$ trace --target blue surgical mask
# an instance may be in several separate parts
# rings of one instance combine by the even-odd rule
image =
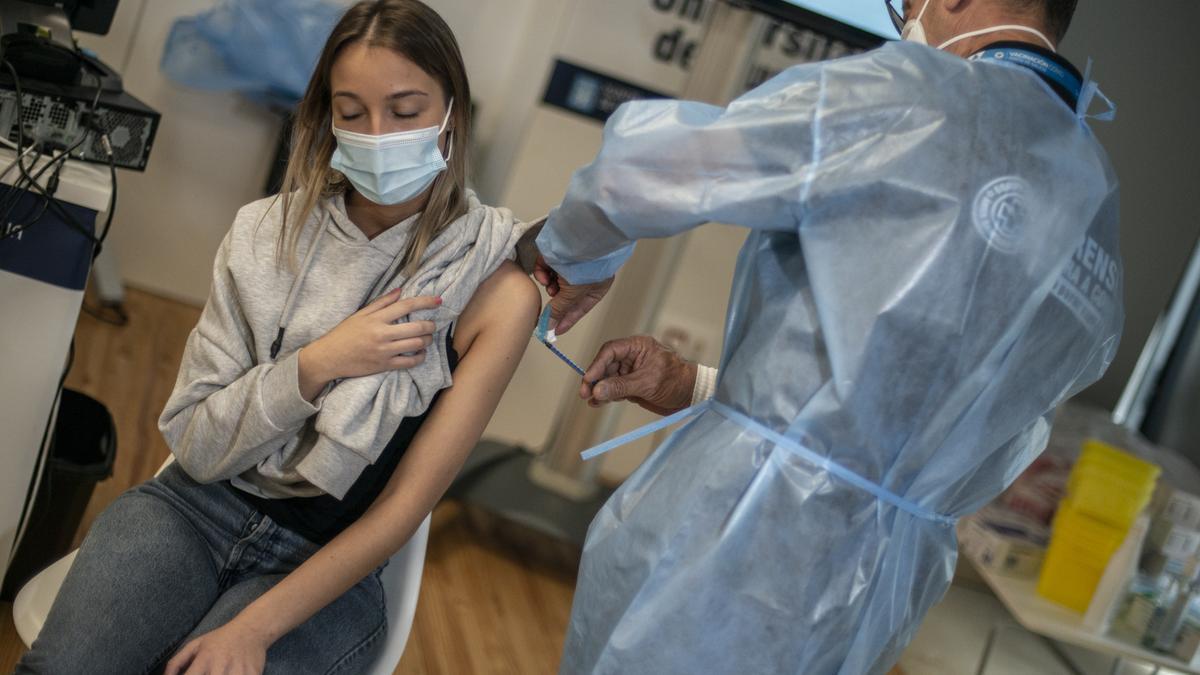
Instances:
[[[330,160],[331,167],[345,175],[357,191],[372,202],[384,205],[396,205],[413,199],[429,187],[440,173],[445,170],[449,155],[444,157],[438,145],[438,139],[447,126],[453,104],[452,98],[441,126],[382,135],[362,134],[339,129],[335,125],[332,130],[338,144]]]

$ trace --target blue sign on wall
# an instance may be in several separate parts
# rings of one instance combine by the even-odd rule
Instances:
[[[545,103],[604,123],[622,103],[633,100],[671,98],[665,95],[565,61],[557,60],[543,99]]]

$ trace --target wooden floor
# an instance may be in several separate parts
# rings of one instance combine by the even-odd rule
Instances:
[[[411,638],[396,673],[407,675],[495,675],[551,673],[555,672],[568,620],[575,576],[560,565],[544,564],[528,559],[527,547],[508,544],[511,538],[497,535],[495,528],[480,527],[478,514],[469,514],[456,504],[444,503],[435,510],[418,609]],[[119,448],[113,478],[98,484],[75,539],[77,545],[95,517],[125,489],[152,476],[169,452],[155,423],[172,388],[187,335],[198,319],[199,309],[129,289],[126,304],[131,322],[121,329],[82,315],[76,332],[76,360],[66,384],[107,404],[117,423]],[[0,672],[8,673],[24,650],[12,624],[10,604],[0,602]]]

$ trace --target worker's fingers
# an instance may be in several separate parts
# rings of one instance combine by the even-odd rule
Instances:
[[[379,297],[359,310],[356,314],[363,315],[371,314],[392,304],[399,299],[402,290],[397,288]]]
[[[416,311],[431,310],[440,306],[443,300],[439,297],[423,296],[400,299],[376,311],[372,316],[386,322],[394,322]]]
[[[594,308],[605,296],[614,282],[614,277],[609,279],[587,284],[573,285],[565,283],[563,279],[558,280],[559,292],[553,296],[551,304],[551,317],[554,321],[553,326],[558,334],[565,334],[584,316]]]
[[[617,372],[614,368],[619,368],[626,361],[631,361],[636,349],[636,343],[631,338],[622,338],[605,342],[600,348],[589,366],[585,369],[584,380],[591,382],[597,382]]]
[[[635,374],[607,378],[597,383],[593,389],[594,397],[597,402],[602,403],[624,400],[630,398],[645,398],[652,393],[653,382],[640,372]]]
[[[545,287],[547,287],[556,279],[557,275],[554,271],[545,261],[540,254],[535,261],[534,272],[533,276],[538,283]]]
[[[552,321],[556,334],[561,335],[565,334],[599,302],[599,298],[587,295],[568,294],[560,290],[559,294],[552,299],[551,304],[552,309],[551,314]]]
[[[594,377],[590,377],[585,375],[585,379],[581,382],[580,393],[580,397],[585,400],[589,400],[589,404],[596,406],[593,389],[595,384],[600,380],[622,374],[627,374],[631,367],[627,361],[612,361],[603,370],[602,374]],[[626,373],[622,373],[623,369]]]
[[[561,321],[573,302],[573,298],[567,293],[565,293],[560,289],[558,293],[552,296],[550,304],[550,314],[551,324],[555,325]]]

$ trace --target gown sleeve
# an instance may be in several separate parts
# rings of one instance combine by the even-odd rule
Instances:
[[[551,214],[536,243],[548,264],[573,284],[591,283],[612,277],[630,256],[636,239],[668,237],[709,222],[729,223],[756,229],[796,231],[804,196],[820,153],[815,141],[823,80],[819,66],[798,66],[785,72],[723,108],[702,103],[668,100],[637,101],[623,104],[607,122],[602,146],[595,160],[575,173],[562,203]]]

